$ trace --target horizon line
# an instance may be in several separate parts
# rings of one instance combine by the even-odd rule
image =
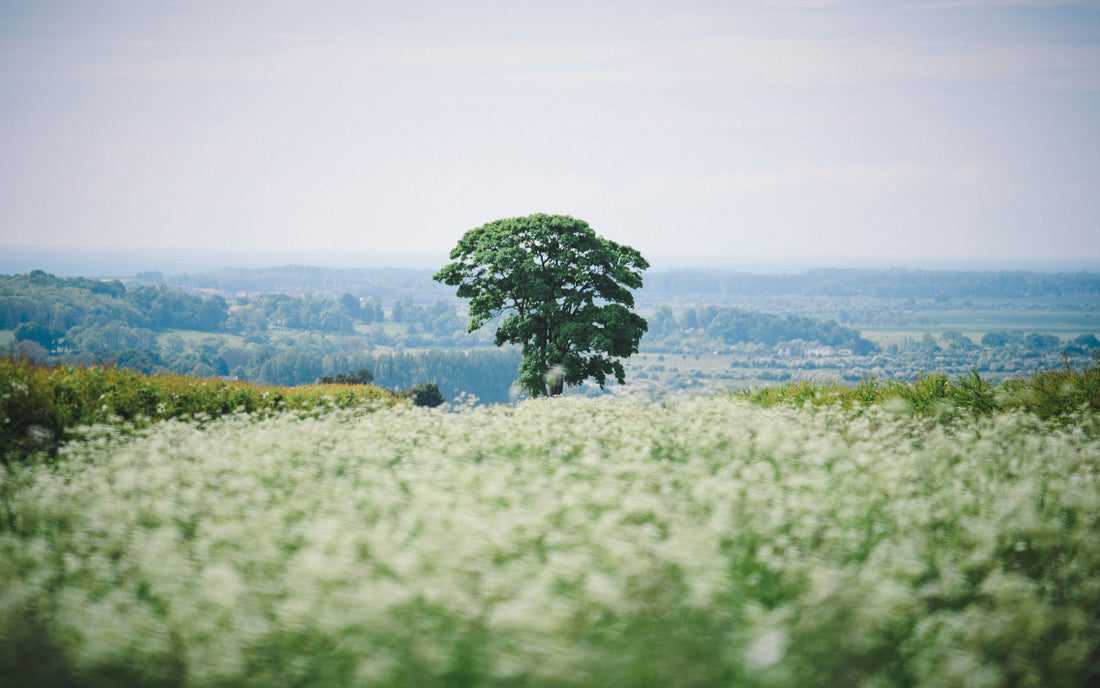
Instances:
[[[380,251],[345,251],[330,249],[243,249],[56,247],[16,245],[0,247],[0,274],[18,274],[37,269],[62,276],[109,277],[131,277],[141,272],[160,272],[171,275],[230,269],[257,269],[296,266],[336,269],[435,269],[450,259],[446,252],[398,250]],[[817,269],[861,269],[884,270],[899,269],[960,272],[975,271],[987,272],[1020,271],[1047,273],[1066,272],[1100,272],[1100,256],[1024,257],[853,255],[845,256],[767,255],[721,256],[680,253],[676,254],[655,254],[649,259],[651,271],[696,270],[729,270],[761,274],[802,273]]]

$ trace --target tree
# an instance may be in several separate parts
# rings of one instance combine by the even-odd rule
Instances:
[[[348,373],[339,373],[334,376],[326,375],[320,376],[317,381],[318,384],[336,384],[359,385],[365,385],[369,384],[374,380],[374,376],[369,369],[360,367],[356,372]]]
[[[993,348],[1001,347],[1009,342],[1009,337],[1002,332],[990,331],[983,335],[981,339],[981,344],[986,347]]]
[[[401,393],[401,396],[410,399],[415,406],[432,408],[440,405],[444,403],[444,399],[438,385],[435,383],[428,382],[419,384]]]
[[[362,313],[359,298],[349,293],[344,293],[339,300],[340,306],[348,317],[355,321],[362,319]]]
[[[1079,335],[1073,342],[1073,343],[1085,350],[1097,349],[1100,348],[1100,340],[1093,334]]]
[[[61,334],[35,322],[26,322],[18,325],[14,330],[14,336],[16,341],[28,341],[35,342],[48,351],[53,350]]]
[[[1025,347],[1035,351],[1052,350],[1058,347],[1061,343],[1059,338],[1055,335],[1039,333],[1036,332],[1025,335],[1024,340]]]
[[[433,279],[458,288],[457,296],[469,299],[470,333],[493,319],[502,318],[495,335],[495,345],[521,344],[523,353],[518,384],[533,396],[561,394],[564,385],[578,385],[591,376],[603,387],[609,374],[622,384],[626,376],[620,359],[635,353],[648,323],[630,310],[635,303],[631,290],[642,287],[642,271],[650,266],[637,250],[600,237],[585,222],[568,216],[537,214],[526,217],[497,220],[465,233],[449,256],[454,261],[441,269]]]
[[[200,330],[207,331],[213,331],[219,329],[228,318],[228,306],[223,297],[215,295],[206,298],[202,301],[195,316],[195,327]]]

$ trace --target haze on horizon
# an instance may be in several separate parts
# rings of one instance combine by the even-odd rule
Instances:
[[[464,231],[495,219],[538,212],[570,214],[588,221],[598,233],[652,255],[732,262],[748,257],[764,262],[1011,261],[1100,261],[1100,1],[1014,0],[907,1],[779,0],[768,2],[485,1],[473,8],[426,0],[383,0],[371,2],[48,1],[0,3],[0,251],[81,248],[225,253],[444,255]]]

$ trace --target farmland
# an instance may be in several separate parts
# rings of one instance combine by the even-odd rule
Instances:
[[[756,275],[724,271],[681,271],[652,274],[638,294],[639,312],[649,321],[638,355],[625,361],[627,385],[614,390],[652,399],[801,381],[856,383],[865,378],[912,380],[929,373],[967,374],[972,368],[994,382],[1064,366],[1086,365],[1097,341],[1099,281],[1091,274],[992,273],[824,270],[797,275]],[[507,403],[517,398],[509,386],[517,378],[518,349],[492,347],[495,324],[467,334],[466,304],[431,280],[431,271],[347,271],[286,267],[260,271],[230,270],[209,275],[155,276],[159,284],[136,278],[123,282],[57,277],[39,272],[0,278],[0,329],[0,348],[30,350],[36,360],[79,366],[105,362],[150,373],[171,372],[203,377],[219,376],[275,385],[300,385],[362,368],[371,370],[378,385],[399,390],[427,382],[437,383],[446,399],[472,395],[487,403]],[[593,397],[602,391],[591,384],[574,392]]]
[[[32,685],[338,686],[953,685],[1081,686],[1100,679],[1100,437],[1094,372],[1036,381],[1016,396],[1031,400],[1079,389],[1084,407],[1070,397],[1050,420],[983,387],[996,408],[943,414],[948,398],[919,410],[929,385],[869,404],[829,402],[827,389],[808,390],[818,407],[715,396],[660,404],[635,400],[559,398],[506,406],[429,410],[401,404],[370,410],[328,408],[319,413],[232,414],[195,421],[175,418],[121,433],[114,423],[88,427],[61,448],[56,458],[11,463],[0,474],[0,677]]]

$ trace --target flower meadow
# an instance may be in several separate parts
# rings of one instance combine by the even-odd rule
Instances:
[[[226,416],[199,424],[174,418],[121,434],[113,426],[93,426],[54,457],[0,466],[0,684],[43,686],[1079,686],[1100,685],[1100,430],[1094,413],[1054,425],[1019,410],[942,422],[895,405],[765,408],[734,398],[701,398],[664,403],[619,399],[556,398],[503,407],[431,410],[398,403],[366,414],[348,410]]]

